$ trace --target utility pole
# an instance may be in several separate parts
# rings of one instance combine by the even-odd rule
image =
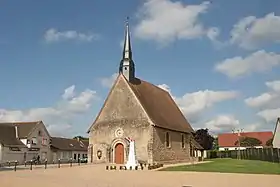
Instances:
[[[241,152],[240,151],[241,143],[240,139],[241,141],[241,133],[242,133],[244,129],[240,128],[241,129],[233,130],[231,131],[235,134],[237,131],[238,139],[238,150],[237,159],[241,159]]]

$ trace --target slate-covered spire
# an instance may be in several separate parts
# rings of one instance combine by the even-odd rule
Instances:
[[[134,63],[132,59],[132,53],[130,37],[129,25],[128,18],[127,19],[125,29],[124,47],[123,48],[123,55],[122,59],[120,63],[119,72],[123,74],[127,79],[129,81],[133,80],[135,77],[135,67]]]

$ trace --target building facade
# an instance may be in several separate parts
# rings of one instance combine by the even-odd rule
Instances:
[[[243,132],[241,133],[233,133],[229,133],[219,134],[218,136],[218,140],[219,150],[222,151],[239,150],[244,150],[248,147],[240,146],[238,145],[238,141],[245,137],[255,138],[261,141],[261,145],[257,146],[253,146],[256,148],[262,148],[267,147],[265,143],[273,137],[273,133],[271,132]]]
[[[71,160],[74,162],[78,162],[79,159],[87,159],[88,149],[88,141],[84,141],[77,139],[73,139],[58,137],[52,137],[51,140],[52,160],[52,162],[57,163],[59,159],[62,162],[67,162]]]
[[[280,149],[280,118],[277,118],[277,119],[274,132],[272,144],[274,148],[276,148]]]
[[[3,128],[3,134],[6,134],[6,132],[10,132],[9,138],[14,139],[21,142],[21,147],[20,149],[15,147],[11,148],[5,147],[5,144],[2,145],[2,158],[7,158],[3,160],[18,160],[20,163],[34,159],[40,159],[40,161],[44,161],[50,158],[51,154],[50,146],[49,141],[50,143],[50,136],[43,122],[41,121],[35,121],[33,122],[23,122],[1,123],[0,127]],[[8,129],[13,129],[13,131]],[[18,150],[17,152],[14,150]]]
[[[95,120],[88,131],[89,135],[89,148],[88,152],[89,158],[89,162],[98,163],[102,162],[122,164],[127,161],[129,144],[126,138],[129,137],[135,140],[135,144],[136,156],[139,161],[150,163],[159,162],[177,162],[190,161],[191,157],[191,151],[195,149],[201,149],[200,145],[190,143],[194,140],[192,134],[194,131],[168,92],[150,83],[135,77],[135,65],[132,59],[132,53],[130,40],[129,27],[127,23],[123,51],[123,57],[120,63],[119,74],[107,97],[103,106]]]

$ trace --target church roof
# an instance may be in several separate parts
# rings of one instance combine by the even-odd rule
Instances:
[[[130,86],[144,108],[148,115],[154,123],[155,126],[172,130],[183,132],[192,132],[194,131],[191,126],[178,107],[168,92],[148,82],[135,78],[135,80],[128,82]]]

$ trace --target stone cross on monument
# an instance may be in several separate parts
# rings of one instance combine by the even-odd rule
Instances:
[[[132,139],[128,137],[126,138],[129,142],[129,150],[128,159],[126,164],[126,168],[129,169],[131,166],[133,170],[134,168],[135,170],[135,168],[138,164],[137,160],[136,159],[135,145],[135,141]]]

